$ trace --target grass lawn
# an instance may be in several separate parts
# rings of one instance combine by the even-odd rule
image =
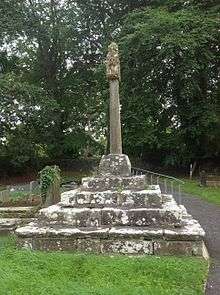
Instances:
[[[71,295],[167,295],[202,295],[208,267],[206,262],[202,259],[192,258],[162,257],[164,258],[152,257],[133,257],[117,256],[113,257],[77,254],[59,253],[50,253],[34,252],[15,249],[14,242],[7,238],[0,238],[0,294],[3,295]]]
[[[192,181],[185,179],[182,180],[186,183],[182,187],[183,191],[187,193],[189,193],[195,196],[197,196],[211,203],[213,203],[219,205],[220,205],[220,187],[200,187],[198,181],[192,180]]]

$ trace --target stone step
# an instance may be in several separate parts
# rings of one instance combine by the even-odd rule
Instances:
[[[82,227],[96,227],[104,225],[115,226],[125,225],[130,226],[164,226],[168,225],[173,226],[181,226],[182,208],[178,206],[175,202],[167,201],[160,209],[156,208],[146,208],[128,209],[114,208],[110,207],[90,209],[91,208],[71,208],[61,207],[60,205],[56,205],[43,209],[39,211],[39,218],[51,224],[60,224],[58,223]]]
[[[35,215],[36,207],[0,207],[0,218],[28,218],[33,217],[34,213]]]
[[[120,190],[118,191],[125,190],[144,190],[148,187],[146,182],[146,178],[143,174],[138,176],[128,177],[113,176],[105,177],[91,177],[83,178],[82,181],[82,190],[87,191],[97,191],[116,190]],[[154,186],[157,187],[158,190],[158,186]],[[153,190],[153,185],[152,188]]]
[[[208,260],[207,254],[207,250],[203,241],[166,241],[162,240],[154,241],[131,239],[127,240],[123,239],[102,239],[104,240],[96,239],[69,239],[56,237],[54,239],[42,237],[40,238],[17,238],[17,245],[22,248],[30,250],[51,251],[67,251],[79,253],[106,254],[110,254],[133,255],[152,255],[161,256],[166,255],[173,256],[171,255],[180,256],[195,256],[202,257]]]
[[[164,228],[159,227],[135,226],[119,226],[115,227],[103,226],[95,228],[93,227],[78,227],[72,226],[51,224],[48,226],[47,224],[41,223],[35,219],[35,221],[31,222],[25,226],[21,227],[16,230],[16,234],[20,237],[40,237],[44,236],[53,238],[57,237],[68,238],[98,238],[103,239],[110,238],[141,239],[154,240],[161,239],[169,241],[171,240],[175,240],[179,241],[183,240],[188,241],[198,241],[204,239],[205,233],[198,222],[189,215],[185,218],[181,228],[164,227]]]
[[[32,218],[0,218],[0,234],[6,234],[13,231],[19,226],[27,224],[31,222],[36,221],[36,219]]]
[[[102,208],[106,206],[126,208],[137,208],[141,207],[150,208],[161,208],[162,202],[162,196],[159,188],[152,190],[152,189],[137,191],[126,190],[120,191],[109,191],[111,190],[101,192],[79,191],[80,192],[74,191],[68,194],[69,198],[62,203],[63,207],[79,207],[98,208]]]
[[[53,225],[47,226],[36,223],[32,223],[16,230],[18,246],[25,248],[40,250],[59,250],[98,253],[134,254],[161,255],[190,255],[203,256],[205,251],[205,247],[203,243],[204,232],[199,224],[189,216],[188,219],[185,219],[183,227],[179,229],[164,228],[166,229],[143,227],[116,227],[110,228],[106,227],[102,227],[95,229],[87,228],[65,227],[57,226]]]

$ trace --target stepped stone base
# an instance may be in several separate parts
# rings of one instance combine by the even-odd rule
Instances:
[[[17,229],[18,242],[19,246],[28,249],[50,251],[50,250],[67,251],[84,252],[97,253],[128,254],[167,255],[184,255],[203,256],[205,252],[205,247],[203,242],[204,232],[197,221],[193,220],[188,214],[184,221],[184,226],[180,229],[166,229],[143,227],[115,227],[111,228],[107,227],[91,228],[83,228],[55,226],[44,226],[43,224],[31,223],[23,228]]]
[[[14,231],[18,226],[21,226],[30,223],[30,222],[35,220],[34,216],[36,212],[36,208],[32,207],[0,207],[0,235],[4,235]]]
[[[10,232],[14,232],[18,226],[21,226],[29,223],[35,221],[35,219],[33,218],[0,218],[0,235],[4,235],[10,233]]]
[[[0,218],[26,218],[33,217],[34,213],[35,215],[36,208],[34,207],[0,207]]]
[[[204,257],[206,254],[206,249],[203,241],[167,241],[159,240],[155,241],[141,240],[121,240],[113,239],[115,240],[108,239],[104,240],[94,239],[67,239],[56,237],[58,238],[41,238],[18,238],[18,245],[23,248],[31,250],[52,251],[68,251],[81,253],[84,252],[96,254],[118,254],[141,255],[156,255],[161,256],[165,255],[190,256],[197,256]]]
[[[61,203],[39,210],[38,220],[16,230],[18,245],[24,248],[48,251],[52,250],[112,254],[147,255],[186,255],[205,256],[205,247],[203,241],[205,233],[197,221],[188,215],[184,207],[177,204],[171,195],[162,195],[158,185],[151,186],[147,185],[145,176],[130,176],[130,163],[128,157],[124,155],[109,155],[103,157],[100,164],[98,177],[88,178],[83,179],[80,189],[62,193]]]
[[[124,190],[133,190],[131,191],[139,190],[143,190],[147,188],[147,186],[146,179],[144,175],[139,175],[141,176],[130,177],[132,176],[124,177],[116,176],[112,177],[112,176],[106,177],[102,177],[102,178],[98,177],[90,178],[92,177],[83,178],[82,183],[82,190],[85,191],[91,191],[100,192],[108,190],[119,190],[117,191]]]
[[[153,255],[187,255],[204,256],[206,252],[203,241],[205,233],[197,221],[188,214],[183,206],[178,206],[170,196],[162,196],[166,205],[163,204],[168,211],[163,211],[170,215],[171,208],[178,209],[181,219],[181,225],[175,226],[167,219],[163,224],[158,221],[163,220],[162,216],[154,223],[147,226],[143,222],[138,224],[128,225],[128,220],[124,216],[125,224],[121,223],[115,226],[111,219],[109,223],[102,224],[94,223],[94,216],[88,216],[88,210],[100,212],[103,210],[109,214],[112,211],[107,208],[102,209],[76,208],[69,207],[73,196],[68,192],[63,195],[64,201],[56,205],[51,206],[40,211],[38,220],[16,230],[17,240],[20,247],[28,249],[49,251],[53,250],[62,251],[85,252],[108,254]],[[145,208],[137,211],[132,210],[128,212],[142,212],[148,221],[150,217],[149,211],[153,212],[152,218],[157,218],[154,209],[149,209]],[[76,211],[81,217],[82,222],[79,223],[75,217]],[[113,213],[115,210],[121,212],[121,209],[116,208],[112,208]],[[57,218],[60,213],[63,219]],[[69,199],[65,198],[69,193]],[[136,218],[140,215],[135,214]],[[76,194],[75,190],[72,194]]]

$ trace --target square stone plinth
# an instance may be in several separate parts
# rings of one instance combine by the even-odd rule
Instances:
[[[121,176],[130,176],[131,174],[131,164],[129,159],[127,155],[119,154],[111,154],[107,155],[104,155],[101,160],[99,167],[99,174],[102,176],[110,175]]]

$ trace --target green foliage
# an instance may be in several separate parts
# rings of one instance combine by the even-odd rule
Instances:
[[[90,0],[61,1],[53,0],[36,0],[28,1],[2,0],[0,4],[0,128],[0,166],[9,171],[21,170],[27,167],[41,167],[51,159],[74,158],[98,156],[108,149],[108,89],[103,62],[106,56],[107,46],[111,40],[119,40],[122,60],[122,106],[124,141],[125,152],[139,156],[145,156],[174,165],[186,164],[193,159],[219,156],[219,135],[220,117],[218,72],[219,64],[219,20],[217,14],[219,10],[219,3],[215,0],[192,0],[188,1],[178,0],[119,0]]]
[[[165,1],[165,2],[171,10],[176,10],[188,8],[194,7],[195,9],[196,7],[203,10],[212,9],[209,11],[217,12],[215,11],[219,11],[220,7],[219,2],[218,0],[191,0],[187,1],[181,0],[172,1],[172,0]]]
[[[8,116],[8,125],[15,125],[13,133],[9,127],[1,129],[0,138],[9,138],[7,146],[1,146],[2,161],[10,161],[13,167],[36,166],[48,159],[86,156],[103,152],[103,145],[98,142],[102,132],[104,119],[103,106],[104,101],[98,93],[98,85],[94,68],[96,60],[100,59],[100,53],[96,54],[98,45],[90,49],[90,45],[93,40],[84,46],[80,46],[88,36],[81,36],[85,25],[84,19],[78,19],[86,17],[83,6],[76,8],[75,4],[64,0],[62,4],[57,1],[24,1],[20,2],[4,0],[0,7],[0,16],[4,21],[1,28],[7,36],[5,40],[7,46],[12,52],[12,58],[9,54],[5,57],[3,51],[1,64],[2,70],[2,85],[7,83],[9,78],[6,74],[11,70],[20,76],[11,74],[14,84],[20,87],[14,87],[13,96],[17,103],[17,109],[21,104],[24,109],[33,106],[28,111],[28,117],[37,114],[29,123],[29,119],[23,116],[22,124],[17,127],[16,123],[21,121],[20,118]],[[16,21],[8,16],[17,10]],[[9,94],[9,87],[3,92],[2,97]],[[36,101],[42,107],[36,111],[35,107]],[[9,113],[9,103],[5,112]],[[21,91],[17,88],[22,88],[23,93],[21,98]],[[26,88],[34,92],[27,93]],[[31,95],[30,101],[26,95]],[[13,60],[14,66],[9,65]],[[38,87],[39,95],[35,92]]]
[[[65,253],[46,253],[20,250],[16,250],[13,241],[7,241],[7,239],[0,240],[0,281],[2,294],[6,294],[10,291],[12,295],[29,294],[36,295],[40,294],[45,295],[50,294],[57,295],[62,293],[66,295],[75,294],[79,295],[92,294],[100,294],[111,295],[115,294],[134,295],[144,294],[171,295],[202,295],[204,292],[204,283],[206,279],[208,270],[208,263],[202,259],[194,258],[160,257],[135,257],[117,256],[113,257],[107,256],[85,255]]]
[[[147,155],[152,157],[160,155],[160,159],[169,164],[182,164],[189,163],[192,159],[208,157],[219,154],[220,148],[215,129],[219,129],[219,104],[218,93],[219,89],[218,78],[218,67],[219,51],[218,47],[219,39],[219,21],[217,16],[204,13],[198,10],[183,10],[172,12],[161,9],[148,9],[144,11],[130,14],[125,21],[121,36],[123,91],[123,115],[125,147],[129,152],[138,155]]]
[[[12,191],[14,192],[10,192],[10,199],[12,200],[16,200],[26,198],[30,196],[30,192],[16,191]]]
[[[50,145],[50,135],[53,131],[53,121],[56,116],[57,103],[53,99],[49,98],[43,89],[32,84],[23,81],[11,73],[0,78],[0,101],[1,115],[0,120],[1,128],[0,135],[1,139],[0,144],[0,158],[2,161],[5,157],[10,164],[16,167],[24,166],[26,164],[37,166],[40,159],[48,158],[48,156]],[[45,140],[48,145],[45,145]]]
[[[41,195],[44,199],[46,195],[50,188],[53,183],[60,183],[61,177],[61,171],[58,166],[47,166],[41,170],[39,174],[40,174]]]

